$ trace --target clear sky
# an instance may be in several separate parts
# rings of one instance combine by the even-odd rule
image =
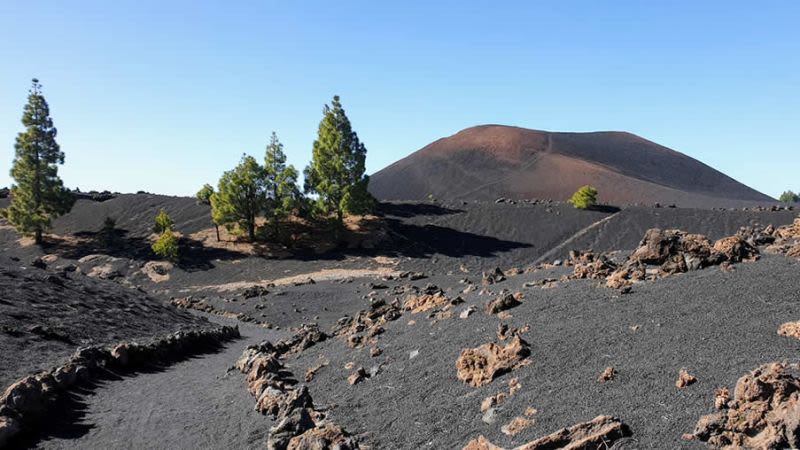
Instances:
[[[557,131],[625,130],[637,134],[690,155],[774,197],[785,189],[800,190],[800,3],[796,1],[473,1],[150,1],[40,1],[1,0],[0,17],[0,186],[8,185],[14,142],[31,77],[40,78],[67,158],[60,171],[67,186],[128,192],[140,190],[171,194],[193,194],[205,181],[215,183],[221,172],[234,166],[244,151],[261,158],[271,130],[278,132],[291,162],[301,169],[307,164],[323,106],[337,93],[368,151],[367,166],[369,174],[437,139],[476,124],[497,123]]]

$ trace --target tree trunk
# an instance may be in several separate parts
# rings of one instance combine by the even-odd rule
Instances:
[[[38,229],[35,232],[35,244],[37,245],[41,245],[43,242],[43,238],[42,231],[40,228],[36,228]]]
[[[216,233],[216,236],[217,242],[220,242],[221,238],[220,240],[219,226],[218,224],[214,224]]]

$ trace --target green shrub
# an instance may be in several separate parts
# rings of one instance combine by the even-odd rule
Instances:
[[[155,216],[155,224],[153,228],[154,233],[162,234],[168,231],[172,231],[174,223],[164,209],[161,209],[159,213]]]
[[[593,186],[585,185],[578,189],[568,201],[570,203],[577,209],[586,209],[595,205],[597,200],[598,191]]]
[[[161,258],[170,261],[177,261],[179,253],[178,244],[178,240],[170,230],[161,233],[160,237],[158,239],[151,247],[154,253]]]

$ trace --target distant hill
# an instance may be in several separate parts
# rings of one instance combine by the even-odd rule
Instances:
[[[492,200],[502,197],[513,199],[535,198],[565,200],[582,185],[591,184],[600,191],[599,201],[617,205],[662,203],[690,207],[734,206],[757,203],[771,203],[775,200],[686,155],[629,133],[619,132],[570,133],[540,131],[500,125],[484,125],[465,129],[452,136],[440,139],[372,175],[369,189],[379,200],[418,200],[432,197],[450,200]]]

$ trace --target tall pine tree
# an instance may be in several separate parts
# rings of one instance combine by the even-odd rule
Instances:
[[[64,188],[62,180],[58,176],[58,165],[64,163],[64,154],[55,140],[57,131],[50,116],[49,107],[41,91],[41,84],[34,78],[23,113],[22,122],[26,129],[18,134],[15,145],[15,157],[12,165],[11,174],[15,181],[11,188],[11,205],[2,211],[3,216],[23,235],[33,235],[37,244],[41,244],[43,232],[51,225],[52,219],[69,212],[74,202],[74,197]]]
[[[323,110],[324,117],[320,123],[318,131],[318,138],[313,145],[312,161],[304,171],[306,192],[317,196],[314,206],[315,212],[326,217],[334,216],[340,225],[345,213],[357,214],[367,212],[374,202],[367,190],[369,179],[365,174],[366,147],[360,141],[343,109],[338,96],[334,96],[331,106],[326,105]]]
[[[274,131],[266,148],[264,172],[267,195],[265,212],[273,227],[273,233],[277,237],[279,229],[279,221],[288,216],[297,205],[300,196],[297,184],[297,170],[291,165],[287,165],[282,143],[278,139],[277,135]]]

